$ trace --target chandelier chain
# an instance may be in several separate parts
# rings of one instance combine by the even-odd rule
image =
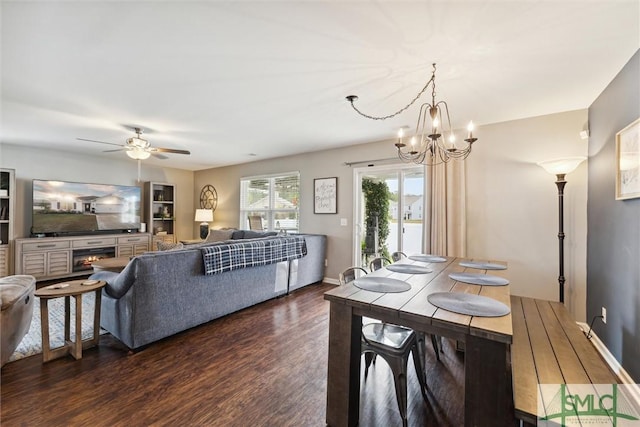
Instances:
[[[354,104],[354,100],[350,100],[351,106],[357,113],[366,118],[374,120],[384,120],[395,117],[403,112],[412,106],[426,91],[431,83],[434,84],[433,88],[435,89],[435,75],[434,74],[422,89],[409,103],[399,110],[391,114],[384,116],[372,116],[362,112]],[[434,73],[435,71],[435,63],[434,65]],[[435,96],[435,92],[433,92],[433,96]]]

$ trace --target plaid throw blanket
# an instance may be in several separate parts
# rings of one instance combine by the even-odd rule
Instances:
[[[284,236],[282,237],[273,237],[266,239],[247,240],[236,243],[223,244],[201,247],[206,275],[210,275],[242,268],[269,264],[301,258],[307,254],[306,243],[303,236]]]

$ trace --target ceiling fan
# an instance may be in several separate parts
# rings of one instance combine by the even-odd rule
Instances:
[[[95,140],[82,138],[77,138],[78,140],[99,143],[121,147],[117,149],[107,150],[103,151],[106,152],[125,151],[130,158],[138,160],[143,160],[148,158],[152,155],[159,159],[167,159],[168,157],[160,153],[184,154],[191,155],[190,151],[186,150],[171,149],[167,148],[152,147],[149,142],[141,137],[142,129],[137,127],[132,129],[136,132],[136,136],[127,139],[124,144],[120,144]]]

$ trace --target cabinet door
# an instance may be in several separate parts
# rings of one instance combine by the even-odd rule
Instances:
[[[139,255],[149,251],[149,247],[148,243],[143,243],[145,244],[138,244],[134,245],[134,255]]]
[[[130,257],[134,255],[134,249],[133,245],[119,245],[117,249],[117,256],[120,257]]]
[[[37,278],[45,276],[47,271],[47,258],[45,252],[33,252],[23,254],[22,259],[22,274],[31,275]]]
[[[71,273],[71,251],[60,251],[56,252],[48,252],[48,275],[58,275]]]

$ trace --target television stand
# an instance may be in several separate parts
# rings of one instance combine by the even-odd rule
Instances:
[[[90,263],[86,269],[86,261],[80,256],[84,254],[102,254],[102,256],[129,257],[141,254],[150,250],[151,238],[150,233],[133,233],[127,234],[122,233],[118,234],[33,238],[23,238],[15,240],[15,274],[33,275],[38,281],[86,275],[91,272]],[[78,263],[83,263],[79,268]]]

